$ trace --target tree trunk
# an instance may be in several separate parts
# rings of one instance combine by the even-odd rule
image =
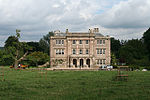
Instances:
[[[16,69],[18,67],[18,63],[21,61],[27,56],[28,52],[28,50],[20,59],[16,59],[18,58],[18,52],[17,50],[17,55],[15,59],[15,63],[14,66]]]
[[[14,67],[17,68],[18,66],[18,60],[16,58],[15,61]]]

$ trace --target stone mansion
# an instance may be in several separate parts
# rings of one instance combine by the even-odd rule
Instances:
[[[100,33],[98,28],[93,28],[95,29],[89,29],[89,32],[82,32],[84,33],[78,32],[69,32],[67,28],[65,33],[63,33],[59,31],[55,31],[53,36],[50,37],[50,64],[52,67],[67,68],[97,68],[101,66],[102,65],[110,65],[111,56],[110,49],[110,37],[108,36],[104,36]]]

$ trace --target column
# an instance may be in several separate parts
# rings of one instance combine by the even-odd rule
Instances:
[[[80,68],[80,60],[81,59],[77,58],[77,68]]]
[[[90,59],[90,67],[93,68],[93,62],[94,64],[93,60],[94,61],[91,57]]]
[[[72,69],[73,65],[73,59],[70,59],[70,66]]]
[[[86,67],[87,67],[86,60],[86,58],[84,58],[83,66]]]

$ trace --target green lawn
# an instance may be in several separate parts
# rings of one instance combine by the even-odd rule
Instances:
[[[116,71],[47,71],[47,74],[41,75],[41,71],[35,70],[17,70],[6,68],[4,68],[5,77],[5,81],[0,81],[0,100],[150,100],[150,72],[128,72],[129,77],[127,81],[116,81],[114,80],[117,73]],[[0,72],[2,72],[2,68],[0,68]],[[3,76],[0,76],[1,80]],[[44,72],[43,70],[42,73]]]

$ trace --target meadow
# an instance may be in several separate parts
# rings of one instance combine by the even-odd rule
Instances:
[[[3,71],[4,73],[4,81],[2,80],[2,76],[0,76],[0,100],[150,100],[150,71],[144,72],[139,71],[137,72],[134,71],[128,72],[129,78],[128,76],[128,81],[116,81],[115,78],[116,74],[117,76],[117,71],[57,71],[33,70],[29,69],[23,70],[18,70],[7,68],[0,68],[0,73],[1,75]]]

